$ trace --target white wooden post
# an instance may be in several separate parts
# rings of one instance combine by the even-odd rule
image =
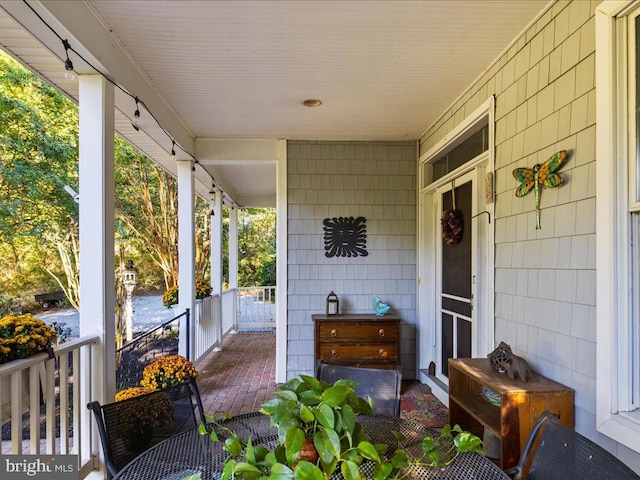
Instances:
[[[79,330],[80,336],[96,334],[101,339],[93,350],[90,363],[83,363],[78,384],[84,387],[81,391],[81,406],[95,399],[101,403],[113,402],[115,395],[115,280],[114,257],[114,87],[100,75],[82,75],[79,79],[79,228],[80,249],[79,260],[80,284],[80,312]],[[82,432],[89,432],[91,417],[83,414],[80,427]],[[91,451],[98,451],[98,436],[93,435]]]
[[[181,313],[190,308],[190,320],[188,329],[189,343],[187,347],[187,329],[186,318],[182,317],[180,321],[179,353],[188,358],[193,359],[195,341],[194,337],[195,331],[194,311],[195,303],[195,187],[193,171],[193,164],[191,160],[179,160],[177,169],[178,177],[178,237],[179,273],[179,308]]]
[[[276,287],[276,382],[281,383],[287,381],[287,326],[288,322],[287,299],[287,280],[288,276],[287,263],[287,149],[286,140],[278,140],[278,147],[276,206],[276,233],[277,237],[276,242],[277,262]]]
[[[211,199],[211,208],[213,215],[211,215],[211,237],[210,242],[211,246],[210,259],[211,268],[210,272],[212,291],[212,295],[218,296],[219,302],[213,302],[213,309],[212,313],[213,317],[220,319],[219,324],[218,338],[222,339],[222,326],[224,322],[222,320],[222,315],[230,312],[223,312],[222,307],[222,290],[223,268],[222,270],[223,258],[222,250],[223,240],[222,205],[223,202],[222,191],[215,189]]]
[[[229,288],[233,293],[234,300],[232,312],[225,312],[233,315],[233,331],[237,331],[237,310],[236,306],[239,292],[237,291],[238,285],[238,209],[233,206],[229,213],[229,239],[228,246],[229,250],[228,255],[229,283]]]
[[[222,246],[223,242],[222,227],[222,202],[223,204],[222,193],[219,189],[214,191],[211,201],[211,207],[213,214],[211,218],[211,278],[212,294],[221,296],[222,292],[222,280],[223,276],[222,263]]]

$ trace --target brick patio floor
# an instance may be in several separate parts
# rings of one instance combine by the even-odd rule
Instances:
[[[233,415],[257,411],[264,402],[271,398],[277,386],[275,379],[275,332],[245,332],[225,336],[222,351],[210,353],[195,366],[199,372],[198,385],[203,402],[204,412],[212,414],[217,411],[229,412]]]

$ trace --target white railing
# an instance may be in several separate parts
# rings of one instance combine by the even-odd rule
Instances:
[[[275,286],[266,286],[262,287],[238,287],[236,321],[239,331],[258,330],[271,329],[275,328]]]
[[[237,330],[237,306],[236,302],[237,294],[237,289],[233,288],[223,292],[222,297],[222,332],[223,336],[233,330]]]
[[[275,287],[268,286],[266,287],[243,287],[225,290],[221,296],[214,295],[201,300],[196,300],[194,311],[191,317],[193,337],[189,342],[193,342],[193,359],[197,362],[213,349],[222,349],[222,338],[230,332],[241,330],[247,331],[271,329],[275,328]]]
[[[211,349],[220,347],[222,341],[222,337],[220,313],[220,299],[218,295],[196,300],[195,305],[194,313],[190,320],[194,323],[194,340],[194,360],[198,360],[208,353]]]
[[[98,340],[97,336],[87,336],[67,342],[53,348],[54,358],[43,353],[27,359],[13,361],[0,366],[0,397],[2,401],[2,425],[10,420],[10,440],[2,440],[2,454],[78,454],[80,478],[84,478],[93,468],[91,445],[91,412],[85,407],[91,399],[91,350]]]

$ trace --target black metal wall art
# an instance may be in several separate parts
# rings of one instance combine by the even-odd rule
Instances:
[[[335,217],[323,219],[325,257],[346,257],[369,256],[366,247],[366,219],[363,217]]]

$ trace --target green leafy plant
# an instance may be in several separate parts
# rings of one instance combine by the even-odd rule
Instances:
[[[275,393],[275,398],[263,404],[260,412],[270,416],[270,422],[278,431],[278,444],[272,452],[261,446],[253,445],[250,439],[243,441],[214,416],[208,415],[209,426],[200,425],[200,434],[209,434],[213,441],[220,441],[220,437],[225,436],[223,449],[230,455],[224,466],[221,480],[256,480],[266,478],[276,480],[304,479],[309,480],[327,480],[338,468],[345,480],[361,480],[360,465],[365,461],[374,462],[374,480],[403,479],[412,465],[433,467],[449,465],[463,451],[481,451],[482,440],[457,426],[445,426],[439,438],[425,437],[422,443],[422,456],[414,459],[403,447],[389,453],[387,444],[372,444],[369,435],[357,418],[360,414],[373,414],[372,405],[356,395],[354,388],[358,383],[346,379],[340,380],[331,385],[306,375],[302,375],[281,385]],[[316,460],[303,456],[311,442],[317,453]],[[405,439],[396,433],[400,446]]]
[[[423,438],[421,446],[422,454],[419,458],[412,458],[404,449],[398,449],[395,453],[395,465],[401,468],[405,469],[410,466],[419,466],[437,468],[445,467],[451,464],[462,452],[472,452],[483,454],[482,444],[482,440],[468,431],[464,431],[457,423],[453,428],[449,425],[445,425],[437,437],[427,436]],[[402,443],[405,439],[400,437],[398,442]],[[403,478],[406,475],[399,475],[397,479]]]

